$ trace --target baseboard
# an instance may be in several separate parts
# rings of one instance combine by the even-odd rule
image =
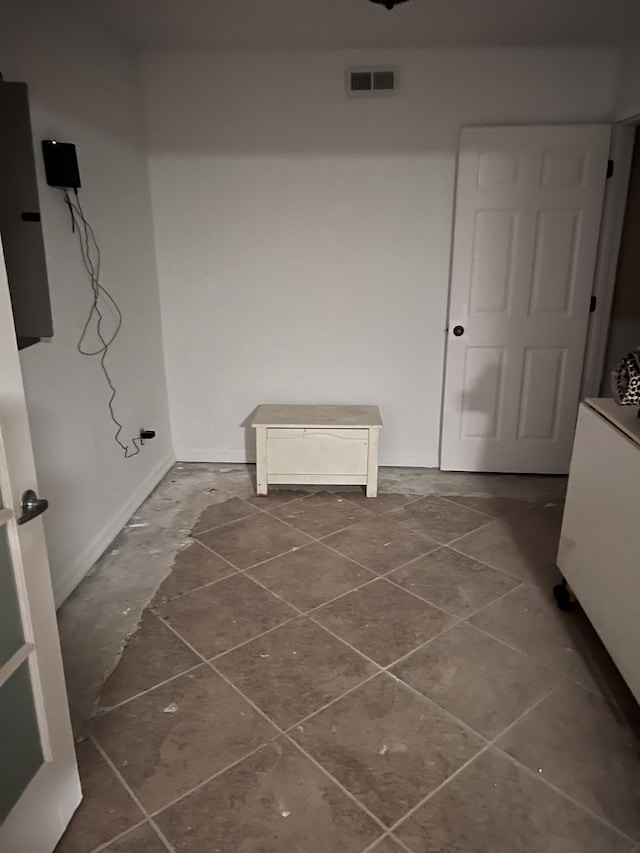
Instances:
[[[175,463],[175,456],[173,452],[162,459],[141,483],[121,509],[99,532],[78,556],[58,583],[54,583],[54,597],[58,609],[122,529],[127,522]]]
[[[231,450],[176,448],[176,457],[181,462],[200,462],[236,464],[247,463],[251,464],[255,463],[255,453],[247,453],[244,449]],[[381,467],[398,467],[437,468],[439,464],[438,453],[402,452],[382,452],[380,456],[379,463]]]

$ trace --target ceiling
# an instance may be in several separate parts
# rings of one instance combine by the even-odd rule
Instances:
[[[72,0],[93,13],[133,44],[144,49],[310,49],[538,45],[618,45],[640,38],[640,0],[412,0],[389,11],[366,0]]]

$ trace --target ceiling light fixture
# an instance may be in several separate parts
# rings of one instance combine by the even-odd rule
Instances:
[[[397,5],[401,3],[406,2],[406,0],[369,0],[372,2],[379,5],[384,5],[387,10],[391,10]]]

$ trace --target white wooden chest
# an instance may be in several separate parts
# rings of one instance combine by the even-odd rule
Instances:
[[[320,405],[259,405],[251,425],[256,429],[257,495],[266,495],[270,484],[316,484],[365,484],[367,497],[377,497],[379,431],[383,426],[378,406]]]

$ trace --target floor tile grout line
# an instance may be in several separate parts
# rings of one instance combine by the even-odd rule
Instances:
[[[480,560],[476,557],[472,556],[456,547],[454,543],[459,540],[454,540],[454,542],[449,543],[444,547],[449,547],[458,554],[481,563],[491,569],[513,580],[519,581],[521,583],[527,583],[537,588],[542,588],[533,583],[530,578],[525,579],[520,576],[511,573],[504,569],[500,568],[485,561]],[[476,531],[471,531],[472,533]]]
[[[589,807],[569,794],[545,777],[544,774],[536,773],[529,767],[504,750],[498,744],[492,744],[499,752],[530,777],[538,780],[555,793],[562,798],[570,802],[581,811],[586,813],[601,824],[614,831],[619,835],[632,843],[638,841],[603,816],[598,814]]]
[[[459,767],[443,781],[432,790],[427,795],[408,811],[389,828],[391,832],[396,832],[402,823],[411,817],[433,797],[444,788],[481,756],[491,748],[491,742],[485,742],[481,749]]]
[[[451,495],[435,494],[435,496],[440,498],[457,507],[471,510],[483,516],[489,517],[493,520],[498,520],[507,516],[494,516],[487,512],[470,507],[465,504],[458,503],[455,499],[457,497],[472,497],[474,496],[462,495]],[[509,516],[518,510],[515,510],[511,513],[508,513]],[[477,499],[482,499],[479,495]]]
[[[309,716],[313,716],[316,714],[321,712],[324,708],[331,704],[338,701],[349,693],[354,691],[358,689],[362,684],[366,683],[376,677],[380,674],[380,672],[385,671],[390,667],[394,666],[403,658],[400,658],[396,661],[395,661],[376,673],[375,673],[363,682],[361,684],[357,685],[353,688],[352,688],[344,694],[342,694],[326,706],[323,706],[323,708],[318,709],[315,711],[310,715]],[[495,603],[503,597],[504,597],[515,590],[509,590],[497,599],[484,606],[477,611],[473,611],[475,612],[465,617],[460,617],[460,621],[464,621],[471,618],[479,612],[490,606]],[[216,672],[236,690],[245,700],[250,702],[250,704],[252,704],[248,698],[244,695],[240,689],[236,687],[233,683],[229,681],[220,673],[217,670],[210,662],[203,658],[203,661],[208,664],[209,664],[212,669]],[[275,727],[280,731],[281,731],[281,734],[297,746],[295,747],[300,750],[306,755],[308,754],[297,744],[290,738],[289,738],[287,733],[288,732],[280,730],[278,726],[277,728],[275,725],[266,715],[264,715],[265,717],[271,725]],[[514,647],[508,646],[508,644],[506,643],[502,643],[503,642],[497,638],[492,636],[489,632],[484,632],[482,633],[486,633],[495,640],[507,646],[520,654],[524,654],[527,655],[527,653],[521,650]],[[571,797],[568,796],[558,789],[557,791],[560,795],[565,797],[575,803],[575,805],[579,807],[583,810],[586,811],[590,811],[587,809],[578,802],[577,801],[573,801]],[[230,561],[225,560],[234,570],[234,572],[238,572],[239,571],[244,573],[262,564],[256,564],[256,566],[252,566],[247,570],[238,570],[238,568],[232,564],[231,565]],[[378,579],[385,579],[389,580],[389,578],[387,578],[383,575],[380,575],[376,574],[376,576],[372,578],[364,584],[360,585],[363,586],[367,585]],[[343,788],[343,786],[332,776],[320,766],[319,766],[322,771],[336,784],[341,788]],[[263,633],[269,633],[274,630],[276,630],[283,625],[286,624],[291,621],[294,621],[294,619],[299,617],[296,616],[284,623],[280,623],[282,624],[274,627],[276,628],[270,629],[269,630],[269,631]],[[312,610],[310,611],[302,611],[298,609],[300,608],[294,607],[295,610],[297,610],[300,616],[304,616],[309,614],[309,613],[318,608],[312,608]],[[567,677],[564,673],[560,673],[555,670],[551,667],[546,667],[553,671],[559,676],[564,679],[569,680],[570,680],[568,676]],[[540,778],[528,768],[527,767],[523,765],[524,769],[531,775],[535,778]],[[416,597],[435,607],[437,607],[437,605],[435,605],[431,602],[428,601],[428,599],[423,599],[418,595],[414,596]],[[338,639],[343,643],[344,643],[355,651],[357,652],[358,650],[353,648],[350,644],[343,640],[339,637],[335,637]],[[521,579],[517,578],[513,578],[513,580],[515,580],[519,582],[519,583],[518,587],[513,588],[518,590],[519,586],[524,585],[524,583]],[[349,559],[357,565],[361,565],[361,567],[367,570],[368,571],[372,571],[367,567],[357,563],[357,561],[351,560],[353,559],[347,557],[347,559]],[[435,549],[433,550],[438,550],[442,548],[448,547],[451,543],[445,543],[447,544],[440,545]],[[172,677],[171,679],[167,679],[167,681],[169,681],[173,680],[181,675],[186,674],[184,673],[191,670],[188,670],[184,672]],[[611,828],[615,830],[615,831],[628,837],[612,824],[611,823]],[[362,804],[354,797],[352,795],[351,798],[352,799],[357,803],[360,808],[363,808]],[[592,815],[602,823],[607,823],[599,816],[594,814]],[[181,637],[179,633],[169,626],[166,626],[171,628],[178,637],[184,642],[184,638]],[[416,652],[420,647],[416,648],[403,657],[407,657]],[[507,729],[506,729],[497,736],[498,738],[503,736],[509,729],[511,727],[507,727]],[[507,755],[508,758],[513,761],[517,764],[519,764],[519,762],[515,761],[512,757],[500,750],[503,754]],[[328,546],[320,540],[316,539],[312,541],[314,541],[318,542],[321,544],[325,545],[325,547],[331,547],[329,546]],[[254,637],[242,644],[243,645],[244,645],[249,642],[251,642],[255,639],[258,639],[258,637]],[[389,830],[385,828],[385,835],[382,837],[385,837],[389,836],[390,831]],[[196,589],[200,589],[213,584],[214,583],[218,582],[219,581],[215,581],[205,585],[202,587]],[[280,596],[276,596],[286,603],[287,605],[291,607],[291,604],[284,599],[283,600]],[[434,637],[427,641],[422,645],[426,645],[431,642],[436,638]],[[354,590],[350,590],[337,597],[338,598],[339,598],[343,596]],[[135,827],[131,827],[122,834],[126,834],[126,832],[130,832]],[[318,606],[320,607],[324,606],[324,604],[327,604],[336,599],[333,599],[323,604]],[[148,692],[153,689],[157,686],[161,686],[158,684],[144,692]],[[184,794],[180,796],[176,802],[181,799],[188,795]],[[579,685],[589,692],[593,692],[587,688],[583,685]],[[253,751],[256,751],[264,747],[265,745],[264,743],[262,746],[258,747]],[[404,589],[397,584],[392,581],[390,581],[392,584],[398,586],[400,589]],[[139,826],[145,823],[145,819],[138,824],[134,825]],[[266,587],[262,587],[272,594],[274,594],[273,592]],[[423,698],[427,698],[428,700],[428,697],[423,697],[425,696],[417,691],[416,692]],[[305,498],[296,498],[294,502],[296,502],[300,500],[302,500]],[[485,751],[484,747],[475,757]],[[273,559],[277,559],[277,557],[273,557],[275,558],[269,558],[269,560],[262,562],[268,562]],[[221,579],[218,580],[221,580],[228,579],[229,577],[233,577],[233,575],[230,575],[225,578]],[[533,709],[535,705],[526,712],[526,713],[530,713]],[[308,757],[315,763],[318,763],[310,756],[306,756]],[[541,701],[545,700],[544,699],[548,694],[548,693],[539,700]],[[516,725],[520,718],[519,718],[511,725]],[[323,628],[325,630],[329,630],[324,626],[320,625],[319,627]],[[305,718],[303,718],[298,724],[309,718],[309,717]],[[107,842],[107,845],[111,843],[115,840],[116,837],[109,842]],[[204,543],[198,543],[201,545],[206,548],[208,547],[203,544]],[[421,496],[417,496],[415,500],[419,500]],[[310,541],[309,543],[305,543],[305,545],[298,547],[305,547],[306,544],[311,544]],[[501,571],[494,568],[496,567],[494,567],[488,566],[490,567],[488,568],[493,568],[494,570]],[[373,843],[375,844],[379,843],[380,839]],[[403,590],[411,594],[412,594],[409,590]],[[224,652],[219,656],[221,656],[227,653],[228,652]],[[526,507],[522,509],[524,510],[520,510],[518,511],[523,511],[527,509]],[[450,628],[448,628],[444,631],[440,633],[444,633]],[[218,773],[222,773],[226,771],[224,770],[220,771]],[[375,664],[375,663],[376,662],[372,661],[376,666],[379,666],[379,664]],[[197,664],[196,667],[192,667],[192,669],[197,667],[201,664]],[[397,569],[393,569],[389,571],[392,572],[396,570]],[[250,576],[249,576],[251,580],[256,580]],[[556,790],[554,786],[550,785],[554,790]],[[163,810],[169,806],[163,806]],[[414,559],[417,560],[421,558],[419,557]],[[263,586],[262,584],[258,583],[259,586]],[[245,759],[240,759],[237,761],[241,761]],[[263,512],[262,510],[258,510],[256,511]],[[214,553],[217,553],[212,551],[212,549],[207,549],[210,550]],[[340,552],[336,551],[336,553],[340,554]],[[353,589],[357,589],[361,587],[357,587]],[[453,614],[448,614],[447,612],[447,615],[452,615],[453,617]],[[457,622],[454,624],[458,624],[461,622]],[[291,728],[295,727],[295,723]],[[402,820],[406,819],[406,815]],[[98,849],[102,849],[103,845]],[[490,519],[493,520],[500,520],[498,519]],[[495,743],[495,740],[490,743]],[[635,838],[630,840],[635,841]],[[333,632],[328,631],[328,633],[332,633]],[[552,690],[557,686],[556,684]],[[457,720],[453,714],[452,716]],[[145,814],[147,813],[143,811],[144,815]],[[277,520],[281,521],[283,520],[279,519]],[[464,536],[468,534],[463,534],[463,536]],[[344,557],[346,555],[340,555]],[[410,563],[415,561],[409,561]],[[544,664],[542,665],[546,666],[548,665]],[[126,701],[124,702],[129,701],[131,700],[125,700]],[[282,555],[276,555],[279,556],[284,556]],[[448,778],[454,778],[452,777],[454,776],[450,777]],[[543,781],[545,781],[546,782],[547,781],[543,779]],[[149,818],[149,823],[150,821],[150,816]],[[264,636],[262,635],[257,635],[260,636]],[[119,707],[117,706],[112,706],[115,707]],[[248,516],[246,517],[250,517],[252,516]],[[457,540],[453,540],[451,541],[455,541]],[[220,558],[222,559],[224,560],[224,558]],[[483,561],[479,561],[477,562],[481,562]],[[396,568],[400,568],[402,567],[398,567]],[[454,626],[450,626],[448,627],[452,627]],[[477,630],[481,630],[483,629],[479,629]],[[196,652],[196,654],[200,654],[198,653]],[[140,695],[142,694],[138,694],[136,695]],[[428,701],[432,701],[434,700],[430,700]],[[202,783],[200,784],[204,784],[206,783]],[[297,528],[293,528],[296,529],[297,531]],[[308,537],[308,534],[304,534],[307,535]],[[198,656],[202,657],[201,655]],[[495,747],[498,748],[499,750],[499,747]],[[195,648],[194,651],[195,653]],[[247,757],[246,755],[245,758]]]
[[[555,674],[567,683],[581,688],[587,692],[601,699],[605,699],[597,690],[586,685],[579,681],[574,677],[543,661],[537,656],[518,648],[502,639],[495,636],[487,630],[475,624],[471,623],[472,627],[515,652],[526,655],[540,665],[544,666]],[[520,587],[517,587],[504,594],[503,598]],[[521,586],[527,586],[526,582],[522,582]],[[469,619],[473,618],[470,615]]]
[[[519,577],[511,575],[482,560],[477,557],[473,557],[468,554],[453,547],[452,543],[458,540],[452,540],[452,542],[439,546],[433,550],[417,557],[387,572],[383,576],[402,569],[406,569],[410,568],[412,564],[417,562],[426,556],[430,556],[438,551],[449,548],[457,554],[466,558],[478,564],[510,579],[516,581],[520,584],[529,582]],[[465,534],[459,539],[469,534]],[[469,531],[472,533],[476,531]]]
[[[313,539],[295,528],[291,528],[300,535],[305,536],[308,540],[298,545],[250,565],[245,568],[241,568],[233,563],[213,548],[201,542],[199,543],[205,548],[213,554],[218,557],[238,572],[243,574],[281,556],[294,552],[313,543],[319,541]],[[264,516],[269,514],[263,511]]]
[[[262,749],[280,737],[284,732],[272,721],[227,678],[213,667],[194,647],[190,646],[191,650],[201,658],[199,666],[205,666],[216,674],[257,711],[261,717],[265,719],[271,728],[275,730],[273,736],[236,760],[218,771],[161,807],[151,812],[147,811],[110,758],[100,743],[97,735],[93,732],[89,732],[89,738],[116,775],[118,779],[133,799],[144,815],[146,820],[152,821],[154,817],[185,798],[212,780]],[[168,627],[178,636],[179,636],[169,625]],[[176,853],[170,846],[171,853]]]
[[[244,700],[252,707],[257,714],[261,717],[284,738],[311,761],[321,772],[342,790],[358,807],[364,811],[380,826],[386,831],[384,824],[371,812],[347,789],[298,744],[274,721],[263,711],[230,679],[210,661],[203,658],[203,662]],[[191,647],[195,654],[199,654],[195,648]],[[173,803],[183,798],[184,794]],[[201,787],[206,781],[196,787]],[[272,742],[274,738],[266,742]],[[168,807],[163,805],[163,809]]]
[[[474,534],[479,531],[484,529],[493,523],[500,519],[490,518],[485,516],[486,520],[484,523],[475,528],[455,537],[447,542],[443,543],[437,543],[442,547],[450,547],[456,542],[471,534]]]
[[[296,531],[312,538],[313,541],[322,544],[322,539],[347,530],[357,525],[373,519],[377,517],[377,515],[368,510],[368,517],[361,518],[344,526],[323,535],[323,537],[316,537],[296,526],[292,523],[275,515],[270,511],[265,511],[270,517],[287,525]]]
[[[193,671],[202,665],[201,661],[198,662],[184,670],[170,677],[158,682],[147,688],[113,705],[100,707],[91,720],[92,721],[100,719],[107,714],[121,707],[126,704],[147,694],[157,688],[162,687],[181,677]],[[166,623],[156,614],[154,614],[163,624],[166,628]],[[178,638],[183,642],[181,637]]]
[[[253,507],[249,504],[247,505],[251,507],[251,511],[245,515],[222,522],[205,529],[201,529],[196,532],[197,521],[190,533],[191,538],[195,539],[200,536],[214,531],[218,529],[240,521],[243,521],[265,511]],[[228,500],[232,500],[236,497],[237,499],[247,503],[246,499],[235,496],[234,496],[218,503],[209,504],[202,512],[204,512],[212,506],[222,506]]]
[[[393,579],[387,576],[384,576],[379,579],[386,581],[398,589],[412,596],[422,602],[437,610],[448,617],[458,620],[464,619],[466,617],[462,617],[457,614],[453,614],[433,602],[430,601],[412,590],[406,588]]]
[[[633,843],[637,840],[606,819],[594,812],[588,807],[552,783],[541,774],[537,774],[500,747],[497,742],[526,718],[552,694],[560,685],[556,684],[546,691],[527,709],[498,734],[490,740],[486,744],[479,752],[432,791],[419,803],[394,824],[390,828],[389,832],[395,832],[397,828],[428,801],[482,754],[492,748],[498,750],[500,754],[527,773],[533,779],[537,779],[564,799],[570,801],[573,805]]]
[[[388,570],[384,573],[377,572],[377,571],[368,567],[352,557],[346,557],[350,560],[362,568],[375,574],[379,578],[385,577],[388,573],[404,567],[409,563],[426,556],[439,548],[438,547],[424,552],[407,562]],[[339,556],[343,557],[347,556],[333,546],[319,539],[318,543],[329,549]]]
[[[258,581],[248,572],[253,572],[268,563],[315,543],[323,546],[342,558],[347,559],[355,565],[374,575],[374,576],[362,584],[352,588],[339,595],[320,604],[308,611],[298,611],[302,614],[306,615],[314,610],[318,609],[332,603],[349,594],[371,583],[376,580],[387,580],[393,585],[410,595],[435,608],[444,614],[451,617],[456,618],[455,616],[437,605],[406,589],[387,577],[389,573],[403,568],[410,563],[446,546],[438,546],[436,543],[436,548],[421,554],[417,557],[390,570],[386,574],[381,574],[352,558],[346,555],[319,539],[316,539],[311,542],[304,543],[289,550],[254,564],[244,569],[240,569],[212,548],[203,543],[199,543],[213,554],[221,559],[234,569],[236,573],[244,574],[268,592],[280,599],[289,606],[296,607],[266,586]],[[233,577],[235,575],[232,574],[212,582],[204,587],[212,586],[222,581]],[[187,595],[198,590],[197,589],[183,593]],[[292,525],[288,525],[298,532],[303,532],[298,530]],[[287,521],[282,523],[290,524]]]
[[[282,730],[285,734],[289,734],[302,726],[315,716],[326,710],[336,703],[350,695],[385,672],[382,668],[378,670],[365,678],[362,681],[346,690],[338,696],[330,700],[320,707],[312,711],[304,717],[301,718]]]
[[[396,665],[405,657],[407,657],[417,651],[425,645],[445,633],[457,623],[457,622],[446,626],[445,628],[433,637],[418,646],[399,658],[385,665],[382,665],[343,638],[336,634],[329,628],[313,618],[313,613],[307,613],[299,612],[300,617],[306,617],[318,627],[326,631],[338,641],[345,645],[358,655],[362,657],[370,663],[374,665],[379,670],[378,674],[385,672],[397,681],[407,686],[411,690],[418,695],[430,702],[434,701],[418,691],[390,672],[391,667]],[[451,717],[470,731],[486,740],[483,735],[481,735],[446,709],[442,709]],[[345,694],[342,694],[329,704],[332,704]],[[296,722],[292,725],[299,725],[301,721]],[[375,581],[371,581],[368,583],[372,583]],[[318,714],[318,711],[313,712]],[[293,727],[289,727],[289,730]]]
[[[184,591],[184,592],[174,596],[157,601],[152,600],[145,609],[150,609],[160,607],[168,604],[179,599],[188,594],[198,592],[206,588],[214,585],[230,578],[237,574],[242,574],[239,570],[235,569],[235,570],[224,576],[208,582],[199,586]]]
[[[386,515],[393,510],[389,510],[379,514],[367,509],[368,517],[363,518],[325,534],[320,537],[316,537],[302,530],[290,522],[283,519],[278,518],[278,516],[272,515],[272,517],[286,524],[298,532],[303,532],[306,536],[311,536],[313,540],[328,547],[331,547],[324,540],[328,538],[351,528],[359,524],[378,518],[382,515]],[[423,538],[429,542],[436,542],[425,534],[419,534],[414,531],[409,530],[404,525],[399,529],[413,533],[419,538]],[[422,496],[418,496],[415,500],[420,500]],[[411,501],[408,503],[413,503],[416,501]],[[395,524],[400,524],[396,520]],[[357,503],[356,506],[360,506]]]
[[[418,696],[434,704],[454,720],[472,733],[486,740],[484,736],[436,702],[420,692],[390,671],[396,666],[465,620],[461,617],[451,616],[447,613],[454,621],[432,637],[385,665],[380,664],[365,653],[312,617],[313,613],[324,605],[319,607],[307,612],[303,612],[294,607],[298,615],[270,629],[255,637],[251,638],[236,646],[210,658],[204,658],[180,633],[174,626],[165,623],[179,638],[208,663],[212,663],[229,653],[258,639],[299,618],[304,617],[308,618],[312,623],[332,636],[339,642],[374,666],[378,671],[361,683],[336,697],[320,709],[316,709],[312,713],[292,724],[287,730],[288,731],[336,702],[341,698],[356,689],[382,672],[386,672],[398,682],[404,685]],[[368,581],[359,588],[367,586],[382,578],[377,577]],[[272,593],[284,603],[289,603],[276,593]],[[261,583],[252,578],[257,585],[267,589]],[[163,622],[164,618],[156,614]],[[242,695],[246,697],[244,692],[240,691]]]
[[[365,653],[353,646],[331,630],[325,626],[318,623],[311,615],[313,611],[307,613],[298,609],[293,605],[289,605],[297,611],[299,617],[308,618],[311,622],[328,633],[341,643],[345,645],[358,655],[375,666],[379,670],[384,669],[379,663],[368,657]],[[276,593],[269,590],[265,586],[255,579],[251,578],[257,585],[269,592],[285,604],[288,604],[285,599]],[[376,579],[375,577],[361,586],[366,586],[373,583]]]
[[[251,642],[259,639],[300,618],[300,614],[296,611],[293,615],[276,625],[229,648],[208,657],[200,651],[195,650],[195,647],[164,617],[156,614],[166,627],[170,628],[179,639],[193,650],[206,662],[216,660],[247,645]]]
[[[468,733],[482,741],[485,745],[490,742],[490,739],[459,718],[449,710],[440,705],[435,701],[387,669],[385,673],[393,679],[397,683],[405,687],[417,697],[424,701],[429,705],[434,706],[448,718]]]
[[[409,566],[425,557],[448,547],[448,545],[441,545],[381,574],[337,550],[321,540],[314,540],[252,565],[245,569],[240,569],[212,548],[198,541],[199,545],[226,563],[232,571],[227,575],[204,584],[162,601],[152,602],[147,606],[151,609],[161,607],[187,595],[215,585],[231,578],[237,574],[244,574],[253,580],[255,579],[251,573],[269,563],[314,544],[319,544],[331,551],[338,556],[350,562],[375,576],[363,583],[311,608],[305,614],[329,604],[377,579],[387,580],[395,586],[446,614],[458,618],[469,618],[499,599],[496,599],[467,616],[461,617],[446,610],[418,593],[406,588],[389,576],[393,573]],[[512,580],[517,581],[519,586],[526,582],[506,574]],[[499,571],[480,560],[475,561],[495,571]],[[265,587],[266,591],[274,593],[269,587]]]
[[[97,846],[89,851],[89,853],[100,853],[108,848],[111,844],[120,840],[130,832],[143,826],[149,824],[148,818],[146,816],[139,821],[111,838],[107,841],[101,843]]]
[[[524,584],[520,583],[496,597],[489,602],[472,611],[467,614],[462,615],[453,613],[437,605],[428,599],[414,592],[412,594],[427,603],[439,609],[444,613],[458,620],[463,622],[468,620],[477,615],[487,608],[498,602],[507,595]],[[390,581],[396,585],[399,585],[401,589],[406,589],[401,585],[396,581]],[[383,579],[388,579],[385,575]]]
[[[404,497],[408,497],[408,500],[398,505],[384,510],[378,511],[372,509],[368,510],[375,516],[381,516],[389,513],[396,509],[400,509],[428,496],[422,495],[415,496],[404,494],[397,492],[382,492],[379,488],[378,497],[393,494],[399,494]],[[357,501],[351,501],[358,506],[362,505]],[[349,494],[358,494],[356,493],[343,493],[345,497]],[[375,497],[368,500],[375,501]],[[368,508],[366,503],[364,508]],[[350,500],[352,499],[348,498],[346,499]]]
[[[182,793],[166,804],[150,813],[151,817],[155,818],[187,798],[204,786],[212,782],[235,767],[275,742],[282,737],[280,731],[275,731],[273,736],[236,760],[230,763],[196,785]]]
[[[293,729],[340,700],[349,693],[353,692],[364,684],[385,673],[395,681],[408,689],[421,700],[436,707],[459,726],[478,738],[487,745],[487,738],[450,712],[390,672],[387,668],[395,665],[397,661],[393,662],[386,667],[375,673],[369,678],[337,697],[321,709],[317,709],[309,715],[294,723],[287,730],[283,729],[254,703],[234,682],[215,666],[213,661],[204,659],[204,662],[245,700],[270,724],[305,754],[308,758],[343,790],[355,802],[363,808],[379,823],[384,826],[372,813],[331,774],[292,738],[289,733]],[[377,667],[380,665],[367,657],[340,638],[336,637],[341,642],[367,659]],[[193,646],[193,652],[201,656]],[[175,633],[180,636],[176,630]]]
[[[385,831],[389,828],[366,806],[335,777],[307,751],[287,734],[283,732],[283,735],[287,740],[291,744],[298,750],[327,778],[343,792],[356,806],[367,814],[371,820]]]
[[[247,640],[218,654],[208,658],[202,658],[208,662],[217,660],[221,658],[227,654],[232,652],[264,636],[293,621],[297,618],[304,616],[306,617],[320,628],[327,631],[333,637],[340,642],[344,644],[348,647],[354,652],[360,656],[364,658],[370,663],[374,665],[380,671],[388,671],[392,676],[392,673],[390,672],[391,668],[396,666],[403,662],[406,659],[410,657],[432,642],[437,639],[449,630],[467,620],[472,618],[476,613],[480,612],[484,609],[507,595],[514,590],[509,590],[497,599],[492,602],[479,610],[467,616],[463,617],[456,616],[455,614],[451,614],[447,611],[445,611],[441,608],[418,595],[408,590],[406,590],[398,584],[393,581],[389,578],[385,576],[376,575],[376,576],[366,581],[362,584],[357,587],[353,588],[330,600],[308,611],[303,611],[294,605],[290,604],[288,601],[278,594],[274,592],[257,580],[250,575],[248,575],[249,579],[255,582],[259,586],[280,600],[285,604],[290,607],[296,611],[298,615],[292,617],[284,622],[280,623],[277,625],[260,634],[250,638]],[[419,600],[434,607],[439,610],[445,615],[454,620],[454,621],[441,631],[418,646],[412,649],[387,665],[383,666],[377,662],[370,658],[360,650],[355,647],[350,643],[338,635],[321,623],[320,623],[314,618],[312,614],[318,610],[322,609],[323,607],[332,603],[347,595],[373,583],[375,580],[379,580],[384,579],[389,581],[393,585],[400,589],[400,590],[412,595]],[[159,615],[154,609],[153,611],[155,616],[174,632],[178,637],[181,640],[189,645],[190,645],[180,633],[172,626],[168,625],[164,618]],[[538,663],[546,666],[545,664],[541,664],[537,659],[520,650],[510,646],[506,643],[504,643],[491,635],[492,634],[487,634],[493,639],[501,643],[509,648],[519,654],[523,654],[528,657],[530,657]],[[130,701],[138,696],[148,692],[156,687],[160,686],[162,685],[158,684],[151,687],[139,694],[129,699],[125,700],[121,703],[119,705],[126,704],[126,702]],[[278,557],[273,557],[266,561],[263,561],[263,563],[257,564],[244,571],[240,570],[243,574],[264,563],[277,558]],[[218,556],[234,568],[232,564],[225,558],[215,552],[207,546],[203,546]],[[546,667],[558,675],[565,678],[567,677],[550,667]],[[357,561],[351,560],[353,562],[357,565],[366,570],[371,571],[365,566],[361,564],[357,563]],[[331,546],[324,546],[333,550],[337,554],[341,556],[345,556],[335,549],[331,548]],[[164,683],[172,680],[180,675],[185,673],[181,673],[176,676],[172,677],[172,679],[167,679]],[[207,586],[210,586],[220,581],[215,581]],[[312,544],[310,543],[306,543],[299,548],[306,547],[306,544]],[[327,706],[333,703],[333,701],[338,701],[333,699]],[[402,679],[398,679],[404,684],[405,683]],[[458,719],[455,715],[451,715],[457,720]],[[320,709],[316,711],[312,713],[317,713]],[[519,586],[523,585],[522,581]],[[227,577],[234,577],[231,575]],[[397,678],[396,675],[392,677]],[[442,547],[448,547],[446,546],[439,546]],[[398,569],[403,567],[399,566]],[[519,588],[518,586],[513,589]],[[439,550],[437,547],[435,550]],[[290,553],[289,551],[284,553]],[[277,556],[283,556],[282,554]],[[415,559],[421,559],[419,557]],[[390,571],[396,571],[394,569]],[[340,695],[346,695],[345,693]],[[309,719],[307,717],[303,719]],[[293,725],[296,726],[295,722]],[[199,652],[197,654],[201,655]],[[196,668],[193,667],[189,669]],[[236,568],[236,572],[238,571]],[[195,592],[196,590],[192,590]],[[113,706],[118,707],[120,706]],[[470,730],[474,731],[473,729]]]
[[[147,810],[129,785],[113,762],[95,734],[96,733],[90,732],[89,739],[116,776],[122,785],[141,811],[166,848],[169,853],[176,853],[173,847],[168,841]]]
[[[559,684],[555,684],[543,691],[541,695],[534,700],[529,707],[522,711],[512,722],[507,725],[496,735],[489,739],[491,745],[496,746],[498,740],[508,733],[524,720],[550,696],[559,686]]]
[[[485,742],[483,747],[471,758],[428,794],[415,806],[410,810],[389,829],[394,832],[399,826],[448,784],[474,761],[480,756],[496,745],[496,740],[512,728],[532,710],[544,701],[551,692],[555,689],[555,685],[539,697],[533,705],[521,714],[510,724],[495,737],[490,739],[481,736]]]
[[[240,569],[212,548],[201,543],[205,548],[225,562],[238,573],[244,574],[263,588],[268,592],[280,598],[287,605],[294,606],[285,599],[278,595],[271,589],[258,581],[248,572],[253,572],[268,563],[315,543],[327,548],[337,555],[350,561],[356,565],[375,576],[361,584],[348,590],[333,598],[326,601],[307,611],[299,611],[305,615],[313,611],[330,604],[351,593],[377,580],[386,580],[404,592],[433,607],[449,617],[458,618],[455,614],[450,613],[434,603],[403,587],[388,576],[391,572],[402,569],[411,563],[447,546],[443,545],[438,545],[433,549],[425,552],[407,562],[393,568],[381,574],[336,549],[320,539],[316,539],[311,542],[306,543],[252,565],[244,569]],[[215,585],[234,576],[232,574],[198,588],[184,593],[186,595],[206,587]],[[291,525],[294,530],[300,533],[296,528]]]
[[[403,842],[402,842],[394,836],[388,831],[384,835],[379,837],[362,851],[359,853],[375,853],[376,849],[380,843],[384,842],[389,839],[397,845],[402,851],[406,851],[408,853],[415,853]]]
[[[499,517],[494,516],[480,510],[458,503],[450,497],[466,497],[464,496],[448,496],[434,493],[432,496],[445,501],[460,510],[467,510],[480,516],[486,518],[488,518],[493,521],[498,520]]]

